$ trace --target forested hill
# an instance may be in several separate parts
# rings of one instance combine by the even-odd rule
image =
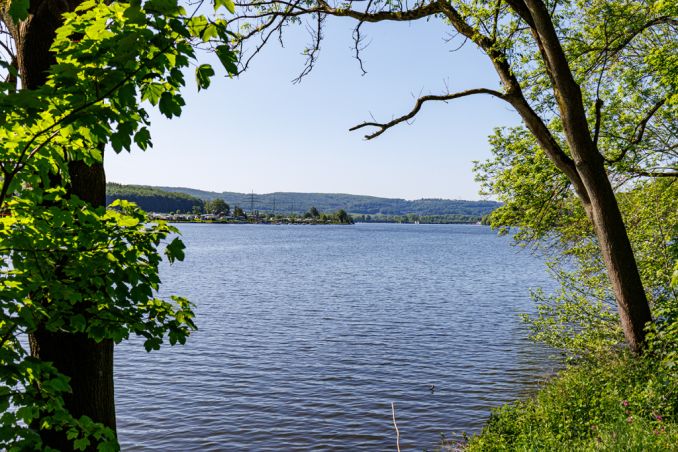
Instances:
[[[125,185],[114,183],[108,183],[106,189],[106,201],[108,205],[116,199],[122,199],[134,202],[147,212],[192,212],[195,205],[202,210],[203,201],[196,197],[184,193],[161,190],[155,187],[131,185]]]
[[[220,198],[227,202],[232,207],[238,205],[247,211],[256,210],[263,212],[293,212],[302,213],[313,207],[323,212],[331,212],[343,209],[352,214],[379,215],[405,215],[412,214],[421,216],[432,215],[460,215],[481,217],[497,208],[500,204],[493,201],[476,201],[437,199],[423,199],[411,201],[394,198],[385,198],[361,195],[341,194],[280,192],[264,194],[253,194],[229,192],[215,192],[179,187],[154,187],[169,192],[179,192],[205,200]]]

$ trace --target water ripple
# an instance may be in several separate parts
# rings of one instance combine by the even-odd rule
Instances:
[[[492,408],[521,395],[550,372],[546,351],[528,342],[516,314],[532,310],[527,287],[552,286],[539,259],[511,247],[485,227],[448,225],[370,225],[316,227],[227,225],[185,225],[181,227],[187,247],[186,263],[162,269],[164,294],[183,294],[196,303],[199,329],[184,347],[168,348],[148,354],[133,340],[118,347],[116,358],[116,393],[119,435],[124,450],[145,451],[394,450],[395,438],[391,418],[391,402],[395,402],[403,450],[433,447],[442,434],[478,431]]]

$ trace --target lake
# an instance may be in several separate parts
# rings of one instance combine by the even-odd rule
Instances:
[[[491,408],[527,394],[552,371],[547,350],[526,340],[527,331],[517,314],[534,310],[527,288],[554,286],[540,258],[510,245],[512,239],[498,236],[487,227],[472,225],[428,225],[360,224],[352,226],[302,226],[181,224],[180,228],[187,247],[185,261],[162,269],[162,295],[180,294],[195,302],[199,330],[190,337],[187,344],[146,353],[139,339],[116,347],[116,396],[119,436],[123,450],[150,451],[396,450],[391,405],[394,401],[403,450],[433,449],[442,437],[457,438],[462,432],[477,433],[487,419]]]

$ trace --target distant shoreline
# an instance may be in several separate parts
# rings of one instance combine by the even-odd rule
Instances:
[[[415,225],[461,225],[486,226],[479,222],[449,222],[445,223],[433,222],[410,222],[382,221],[378,222],[372,221],[356,221],[352,223],[348,223],[330,222],[326,223],[320,222],[289,222],[251,221],[224,221],[202,220],[162,220],[172,224],[228,224],[251,225],[272,225],[317,226],[339,225],[344,226],[348,226],[356,224],[392,224]]]

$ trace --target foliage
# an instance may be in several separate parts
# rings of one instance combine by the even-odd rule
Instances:
[[[320,211],[335,211],[339,209],[343,209],[353,214],[368,215],[406,215],[410,214],[431,216],[446,215],[455,215],[482,216],[496,209],[500,204],[493,201],[480,201],[432,199],[409,200],[334,193],[300,193],[278,192],[265,194],[254,194],[255,208],[262,212],[281,212],[298,213],[307,211],[314,206]],[[184,193],[205,200],[220,198],[230,205],[249,205],[251,200],[251,194],[231,192],[224,192],[220,193],[180,187],[155,187],[165,191]]]
[[[352,224],[353,222],[352,218],[351,218],[345,210],[341,209],[334,214],[334,216],[339,223],[344,224]]]
[[[211,200],[205,201],[205,209],[206,213],[220,215],[228,215],[230,212],[230,206],[223,200],[218,198]]]
[[[549,258],[549,268],[561,285],[556,294],[546,294],[538,290],[533,293],[538,309],[536,316],[524,316],[532,328],[533,338],[568,352],[572,356],[595,356],[600,350],[623,342],[614,298],[590,223],[571,193],[557,191],[558,175],[546,167],[535,176],[525,177],[523,165],[538,167],[539,153],[515,140],[508,140],[509,145],[502,147],[496,159],[478,166],[484,186],[500,196],[505,203],[491,215],[491,224],[505,234],[515,229],[514,238],[519,245],[532,247]],[[636,180],[627,190],[618,194],[619,204],[627,224],[639,271],[655,314],[658,328],[669,328],[675,317],[678,292],[670,285],[676,258],[671,252],[678,235],[678,183],[673,179]],[[534,192],[534,180],[546,187],[553,187],[550,198],[544,200],[542,194]],[[504,154],[508,146],[513,146],[512,151]]]
[[[625,353],[602,356],[597,363],[581,364],[564,370],[537,393],[534,398],[504,406],[494,411],[489,421],[480,435],[471,438],[466,450],[473,451],[518,450],[569,450],[573,451],[606,450],[634,450],[655,451],[674,450],[678,440],[678,375],[675,367],[671,369],[649,356],[642,359],[633,358]],[[676,348],[676,342],[667,345]]]
[[[246,218],[247,216],[243,210],[240,206],[236,205],[234,208],[233,212],[233,216],[236,217],[242,217]]]
[[[194,326],[191,304],[183,298],[159,299],[155,294],[159,286],[158,267],[164,256],[170,263],[183,259],[183,245],[172,227],[162,223],[151,223],[146,215],[133,204],[121,200],[113,202],[112,209],[97,208],[69,194],[68,162],[102,163],[102,149],[107,145],[117,152],[151,146],[147,108],[153,106],[170,119],[180,114],[184,103],[181,93],[185,70],[196,57],[195,46],[210,45],[229,72],[234,72],[233,54],[227,45],[223,21],[185,12],[174,0],[111,2],[84,1],[75,12],[66,14],[64,24],[58,31],[52,47],[58,61],[50,70],[48,83],[38,89],[17,91],[10,78],[0,84],[0,141],[2,148],[2,187],[0,194],[0,259],[2,272],[0,298],[0,405],[4,412],[0,429],[0,448],[11,450],[41,450],[40,430],[64,431],[77,451],[90,447],[111,451],[118,448],[114,433],[84,416],[75,420],[65,409],[62,395],[70,390],[67,378],[50,365],[29,356],[23,337],[38,330],[85,335],[94,341],[111,340],[118,343],[133,334],[143,337],[146,350],[157,350],[166,339],[170,344],[183,343]],[[16,20],[26,16],[29,2],[12,2],[10,12]],[[197,74],[199,88],[206,88],[213,72],[200,64]],[[11,73],[16,73],[9,61],[1,64]]]
[[[677,258],[671,252],[678,236],[678,183],[668,174],[675,169],[676,85],[665,66],[652,58],[653,53],[675,54],[675,42],[660,31],[648,31],[666,18],[676,14],[667,10],[669,2],[591,2],[564,3],[558,16],[562,32],[572,36],[565,47],[588,104],[595,107],[590,110],[591,129],[600,135],[597,144],[614,186],[644,286],[654,314],[645,355],[634,360],[618,347],[624,343],[613,295],[594,231],[568,180],[550,164],[532,136],[522,127],[497,130],[490,140],[494,157],[476,165],[476,174],[485,191],[505,203],[489,216],[491,224],[503,233],[512,233],[517,243],[546,255],[560,287],[553,295],[535,291],[537,314],[525,317],[532,329],[532,337],[566,352],[576,365],[569,367],[531,399],[498,409],[481,435],[470,442],[469,450],[557,449],[562,450],[671,450],[678,440],[678,393],[676,367],[678,336],[678,293],[670,281]],[[555,104],[543,92],[550,82],[543,68],[536,65],[523,67],[523,74],[533,80],[531,100],[547,111]],[[559,117],[553,116],[551,126],[555,131],[563,130]]]
[[[118,199],[133,202],[146,212],[159,212],[166,213],[179,211],[188,213],[193,212],[196,208],[201,212],[204,208],[205,203],[200,199],[194,197],[183,193],[163,191],[153,187],[138,186],[132,185],[125,185],[113,183],[107,183],[106,188],[106,193],[107,205]]]

